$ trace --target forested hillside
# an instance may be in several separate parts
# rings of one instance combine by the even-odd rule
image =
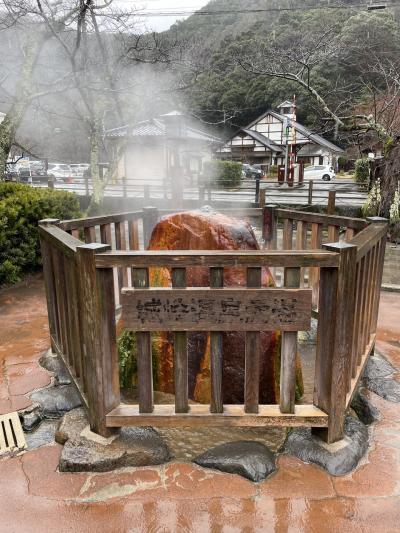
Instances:
[[[206,122],[216,123],[227,128],[233,128],[247,123],[266,109],[277,106],[281,101],[297,94],[299,119],[318,130],[333,135],[334,125],[332,121],[326,121],[328,108],[340,116],[350,115],[359,106],[369,107],[378,94],[390,90],[387,76],[381,70],[389,71],[391,62],[398,62],[400,47],[400,4],[384,10],[370,11],[359,8],[360,2],[356,0],[344,2],[318,1],[295,2],[282,0],[214,0],[203,8],[203,12],[216,11],[215,15],[194,16],[173,26],[168,34],[192,47],[197,64],[196,81],[186,92],[186,101],[189,108]],[[298,72],[305,85],[287,78],[292,71]],[[310,91],[309,86],[325,101],[325,108]],[[302,10],[293,10],[292,6],[300,6]],[[345,9],[332,9],[339,4]],[[270,69],[280,76],[270,75]]]

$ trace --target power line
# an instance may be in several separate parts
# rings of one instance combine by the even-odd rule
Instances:
[[[167,8],[163,10],[150,9],[134,11],[136,15],[142,17],[161,17],[197,16],[220,16],[242,14],[282,13],[285,12],[310,11],[317,10],[342,10],[361,9],[370,10],[374,4],[363,2],[363,3],[346,5],[340,4],[329,4],[310,6],[272,7],[268,8],[240,9],[232,10],[194,10],[188,7],[175,10],[172,8]],[[392,2],[390,3],[385,3],[385,7],[390,9],[392,7],[400,6],[400,2]]]

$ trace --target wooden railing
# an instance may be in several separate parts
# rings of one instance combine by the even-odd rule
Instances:
[[[65,361],[87,406],[91,428],[102,435],[108,435],[112,428],[128,425],[215,425],[259,426],[263,425],[312,426],[328,443],[342,438],[344,416],[365,363],[374,345],[387,227],[384,219],[364,220],[289,211],[268,206],[263,210],[249,210],[248,216],[261,216],[266,249],[257,251],[143,251],[159,213],[152,208],[137,212],[70,221],[45,220],[40,223],[40,231],[52,347]],[[210,331],[211,364],[211,396],[209,405],[189,404],[187,334],[191,331]],[[222,378],[222,334],[226,331],[243,331],[245,336],[245,380],[243,405],[224,405]],[[116,342],[116,307],[122,309],[126,328],[136,332],[139,394],[138,405],[120,404],[119,369]],[[153,390],[151,333],[155,331],[174,331],[174,405],[154,405]],[[312,312],[318,319],[314,402],[308,405],[295,404],[295,371],[298,332],[310,329]],[[276,405],[259,405],[260,331],[281,330],[280,402]],[[186,268],[199,266],[210,269],[210,287],[186,288]],[[224,268],[241,267],[247,270],[247,287],[233,288],[223,287]],[[164,267],[171,270],[172,288],[149,287],[149,268]],[[282,284],[276,288],[261,288],[262,267],[285,269]],[[313,289],[318,285],[318,305],[312,310]],[[278,238],[279,220],[283,221],[282,250]],[[334,237],[333,243],[322,243]],[[316,274],[304,276],[307,270]]]

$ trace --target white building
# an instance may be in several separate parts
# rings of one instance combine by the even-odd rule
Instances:
[[[294,120],[294,108],[292,102],[286,101],[279,106],[279,113],[269,110],[247,126],[238,130],[216,153],[217,157],[224,159],[231,159],[245,163],[261,165],[267,171],[271,165],[283,165],[285,161],[286,144],[287,140],[292,149],[296,154],[297,162],[301,162],[320,165],[327,164],[335,165],[338,156],[345,152],[342,149]]]
[[[173,186],[182,179],[196,185],[204,162],[211,160],[217,146],[221,146],[221,140],[201,129],[195,121],[179,112],[173,112],[131,125],[120,127],[106,131],[106,139],[113,144],[116,151],[123,142],[123,149],[119,164],[116,178],[120,180],[125,177],[128,184],[140,186],[147,185],[157,187],[164,187]]]

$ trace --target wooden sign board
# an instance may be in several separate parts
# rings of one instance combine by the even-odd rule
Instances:
[[[215,289],[199,288],[177,289],[122,289],[121,302],[126,329],[136,331],[263,331],[276,330],[289,331],[310,330],[312,289],[278,289],[274,288],[262,289]]]

